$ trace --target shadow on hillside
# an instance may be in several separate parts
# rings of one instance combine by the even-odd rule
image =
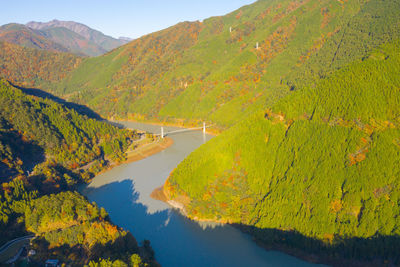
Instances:
[[[39,146],[35,142],[26,140],[20,133],[15,130],[9,129],[5,131],[0,134],[0,142],[8,144],[12,154],[15,159],[21,159],[22,163],[20,166],[23,172],[31,172],[34,166],[45,161],[45,154],[44,149]],[[10,177],[14,175],[19,174],[16,168],[9,165],[4,162],[0,162],[0,177]],[[0,180],[0,182],[4,182],[4,180]]]
[[[40,89],[34,88],[26,88],[11,84],[15,87],[21,90],[25,93],[29,95],[44,98],[46,98],[56,102],[64,105],[69,108],[74,110],[80,114],[85,115],[91,118],[99,120],[104,120],[100,115],[89,108],[87,106],[67,101],[52,94]]]
[[[123,228],[131,231],[138,240],[147,239],[151,240],[156,251],[156,259],[171,266],[291,266],[304,265],[298,259],[274,253],[268,253],[261,249],[257,250],[257,246],[252,246],[247,236],[229,227],[220,224],[206,223],[199,223],[188,219],[175,210],[167,209],[154,213],[149,213],[147,206],[139,202],[139,194],[136,190],[134,182],[126,177],[119,181],[111,181],[107,184],[96,187],[88,187],[82,190],[84,195],[106,209],[114,223]]]
[[[323,241],[305,236],[295,231],[284,231],[276,229],[262,229],[251,226],[235,224],[234,226],[254,237],[255,242],[268,250],[275,250],[277,249],[289,254],[312,262],[329,264],[335,266],[398,266],[400,263],[400,236],[382,236],[378,235],[367,239],[361,238],[350,238],[334,239],[331,244],[327,244]]]

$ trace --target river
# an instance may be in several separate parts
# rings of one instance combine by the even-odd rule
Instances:
[[[200,223],[189,220],[163,202],[150,198],[150,193],[164,183],[169,174],[188,154],[211,138],[213,136],[205,135],[200,131],[192,131],[168,136],[174,140],[173,145],[159,153],[139,161],[118,166],[107,172],[97,176],[90,184],[80,190],[91,201],[95,202],[106,209],[113,223],[131,232],[138,241],[146,239],[150,240],[158,262],[163,266],[287,266],[315,266],[315,265],[277,251],[267,251],[256,245],[248,235],[230,226],[213,223]],[[122,122],[126,127],[155,132],[160,132],[160,126],[128,122]],[[166,132],[177,129],[173,127],[163,127]]]

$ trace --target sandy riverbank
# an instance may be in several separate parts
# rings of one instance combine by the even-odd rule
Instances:
[[[105,168],[100,171],[101,172],[96,173],[96,176],[111,170],[111,169],[122,164],[130,163],[141,160],[155,154],[160,152],[169,147],[174,143],[172,139],[167,137],[163,138],[163,139],[150,143],[140,146],[134,150],[132,151],[127,152],[127,158],[125,161],[117,162],[112,162]]]
[[[164,193],[163,188],[163,186],[160,187],[153,190],[153,192],[149,195],[154,199],[159,200],[165,202],[167,202],[167,198]]]
[[[132,151],[127,152],[127,158],[128,159],[121,163],[129,163],[140,160],[160,152],[169,147],[174,143],[172,139],[168,137],[164,137],[163,139],[150,143],[140,146],[139,147]]]

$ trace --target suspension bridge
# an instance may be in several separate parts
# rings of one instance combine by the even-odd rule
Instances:
[[[159,137],[163,138],[168,135],[185,132],[189,131],[202,130],[205,135],[206,131],[206,128],[213,126],[211,125],[207,125],[207,127],[205,122],[204,121],[203,126],[199,127],[189,128],[182,129],[170,131],[168,132],[164,131],[164,127],[161,127],[160,134],[154,134],[157,136],[161,136]]]

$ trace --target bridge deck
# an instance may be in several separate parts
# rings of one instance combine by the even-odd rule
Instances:
[[[205,127],[203,125],[202,127],[188,128],[177,130],[172,131],[168,132],[164,132],[157,134],[153,134],[157,136],[162,136],[160,135],[166,136],[172,134],[183,132],[199,130],[205,130],[203,129],[208,128],[212,126],[212,125],[208,126]]]

